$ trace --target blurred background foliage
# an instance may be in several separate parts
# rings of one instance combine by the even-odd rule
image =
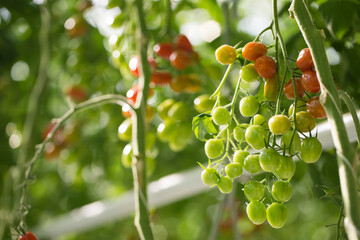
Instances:
[[[22,133],[30,95],[38,74],[40,56],[39,33],[41,29],[40,5],[44,4],[50,13],[51,25],[49,34],[50,54],[47,83],[42,95],[30,145],[34,146],[42,141],[44,132],[51,119],[61,116],[68,108],[66,96],[80,101],[107,93],[124,94],[136,81],[128,69],[128,62],[136,53],[135,33],[136,29],[133,1],[123,0],[95,0],[91,2],[84,0],[49,0],[46,4],[41,0],[1,0],[0,7],[0,151],[0,183],[3,187],[10,167],[15,165],[22,139]],[[89,203],[118,196],[132,188],[132,171],[123,167],[120,160],[123,149],[127,143],[118,139],[117,128],[124,119],[119,106],[104,106],[80,113],[66,122],[58,139],[59,143],[49,147],[36,164],[33,173],[37,180],[30,186],[31,210],[26,219],[30,229],[53,218]],[[322,160],[312,166],[298,163],[296,177],[292,180],[295,192],[289,204],[289,218],[285,227],[279,230],[273,229],[267,224],[255,226],[250,223],[244,211],[246,202],[241,190],[243,186],[238,182],[235,198],[238,214],[236,221],[232,221],[231,215],[235,205],[215,188],[205,193],[150,211],[156,239],[207,239],[213,229],[217,229],[217,239],[232,239],[235,225],[243,239],[308,239],[335,239],[341,201],[337,198],[340,194],[335,156],[333,150],[323,153]],[[168,21],[166,1],[160,0],[155,1],[143,0],[150,39],[149,54],[156,43],[171,40],[180,33],[187,35],[200,57],[200,63],[186,71],[197,74],[201,78],[202,88],[198,94],[175,93],[168,87],[155,89],[155,95],[148,103],[155,107],[166,98],[186,101],[192,109],[192,115],[196,114],[192,104],[194,98],[198,95],[214,91],[225,69],[214,58],[215,48],[224,43],[234,45],[239,42],[245,43],[251,40],[271,22],[271,2],[262,0],[172,0],[172,21]],[[347,90],[359,105],[360,99],[360,32],[360,3],[355,0],[319,0],[308,2],[315,23],[326,34],[326,47],[334,78],[339,88]],[[156,159],[154,171],[149,177],[150,182],[169,174],[196,167],[198,162],[206,162],[202,143],[193,138],[184,151],[173,152],[168,145],[157,141],[151,155]],[[132,217],[122,221],[109,223],[87,232],[67,234],[58,239],[138,239]],[[294,20],[289,19],[287,9],[291,3],[287,1],[280,1],[281,29],[287,45],[290,57],[295,58],[305,44]],[[156,113],[148,128],[148,132],[154,132],[161,121]],[[228,84],[224,94],[233,92],[237,73],[232,78],[233,84]],[[272,36],[269,32],[260,39],[270,45]],[[71,95],[68,90],[75,86],[80,90]],[[10,233],[7,229],[1,239],[10,239]],[[35,152],[30,150],[28,158]]]

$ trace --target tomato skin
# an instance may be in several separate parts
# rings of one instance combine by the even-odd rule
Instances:
[[[244,46],[242,50],[242,54],[245,59],[250,61],[254,61],[258,58],[266,55],[267,51],[267,50],[266,46],[262,43],[256,42],[249,42]]]
[[[240,125],[235,127],[233,131],[233,133],[235,140],[239,142],[243,141],[245,137],[245,134],[247,127],[250,125],[246,124],[240,124]]]
[[[132,137],[132,123],[131,118],[127,118],[121,123],[118,129],[118,136],[120,140],[126,141],[130,141]]]
[[[283,89],[285,95],[287,99],[292,100],[295,98],[293,86],[293,79],[290,79],[287,84],[286,83]],[[299,79],[297,78],[295,79],[297,94],[297,96],[300,98],[304,97],[305,93],[303,88],[301,84]]]
[[[296,127],[298,131],[305,133],[310,131],[314,129],[315,127],[315,121],[310,114],[306,111],[301,111],[296,113]]]
[[[229,163],[225,168],[225,171],[228,177],[229,176],[231,178],[235,178],[240,176],[243,173],[241,164],[237,162],[231,162],[233,163]]]
[[[312,93],[316,93],[320,92],[320,85],[315,71],[311,70],[307,71],[305,71],[302,75],[300,80],[301,84],[305,90],[306,91]]]
[[[194,99],[194,106],[197,112],[201,113],[204,112],[211,111],[211,110],[215,103],[215,100],[211,99],[210,100],[210,95],[204,94],[205,95],[201,95]]]
[[[300,71],[304,72],[310,70],[314,66],[311,54],[310,49],[306,48],[304,49],[302,49],[299,54],[296,62],[296,66],[298,67]]]
[[[275,171],[278,167],[280,162],[280,155],[277,151],[272,148],[269,148],[265,149],[260,153],[259,158],[260,165],[263,170],[267,172],[271,172]]]
[[[265,131],[263,127],[256,125],[252,125],[248,127],[245,133],[245,138],[247,143],[253,148],[258,150],[264,148],[265,146]]]
[[[320,119],[326,118],[326,112],[324,108],[320,102],[319,97],[317,96],[312,98],[306,103],[307,110],[313,118]]]
[[[241,114],[246,117],[251,117],[253,116],[258,112],[259,108],[260,105],[258,100],[253,96],[247,96],[243,98],[242,98],[239,105],[240,111]]]
[[[276,75],[275,77],[267,79],[264,86],[264,99],[269,101],[276,102],[277,98],[277,91],[278,85]]]
[[[233,157],[233,162],[236,162],[239,163],[243,168],[245,159],[250,153],[248,151],[244,150],[236,150]]]
[[[262,57],[257,58],[254,65],[255,69],[260,76],[265,79],[269,79],[275,77],[276,75],[277,70],[276,69],[276,64],[274,60],[270,57],[266,56],[262,56]]]
[[[307,163],[313,163],[319,160],[320,157],[322,153],[322,146],[320,142],[317,138],[313,137],[309,138],[305,138],[302,143],[301,145],[301,149],[300,154],[302,160]]]
[[[259,76],[259,75],[255,69],[253,62],[242,67],[240,71],[240,75],[242,79],[243,80],[247,82],[254,82],[258,80]]]
[[[205,144],[205,152],[207,156],[207,157],[211,159],[216,158],[222,155],[224,151],[224,145],[221,139],[209,139]]]
[[[253,201],[247,206],[246,211],[249,218],[254,224],[259,225],[265,222],[266,218],[266,209],[264,204],[258,201]]]
[[[280,178],[284,179],[288,179],[292,177],[294,175],[296,166],[295,165],[295,164],[291,157],[287,156],[280,156],[280,161],[279,166],[275,171],[275,172]]]
[[[187,120],[185,119],[189,116],[190,108],[188,104],[184,102],[176,102],[169,108],[168,115],[171,119],[176,121],[180,121]]]
[[[265,129],[268,129],[268,123],[266,119],[263,115],[259,114],[256,114],[256,115],[252,117],[251,121],[250,121],[252,125],[257,125],[261,126]]]
[[[132,148],[131,144],[127,144],[124,148],[121,156],[121,161],[122,165],[126,168],[131,168],[132,164]]]
[[[244,169],[251,174],[255,174],[260,172],[261,171],[262,171],[259,161],[259,155],[257,155],[251,154],[246,157],[244,161]]]
[[[187,85],[185,87],[185,92],[192,93],[196,93],[200,91],[201,87],[201,80],[197,75],[193,74],[189,74],[188,76],[187,74],[188,79],[187,81]]]
[[[172,76],[170,73],[166,72],[153,72],[151,76],[151,78],[150,82],[154,84],[154,85],[163,86],[169,84],[171,82]]]
[[[228,124],[231,118],[229,111],[224,107],[216,107],[214,110],[213,115],[212,113],[212,118],[215,123],[215,124],[220,125],[224,125]]]
[[[281,139],[281,147],[284,148],[288,148],[285,150],[291,154],[292,154],[300,152],[301,145],[301,141],[299,136],[298,133],[295,132],[295,134],[292,142],[291,149],[291,151],[289,148],[293,132],[291,131],[289,131],[283,135]]]
[[[258,201],[262,199],[264,195],[265,191],[265,188],[263,184],[257,181],[251,180],[249,182],[245,184],[244,189],[244,193],[248,200],[251,201]]]
[[[208,186],[212,186],[216,184],[217,183],[219,179],[217,173],[217,171],[213,168],[207,168],[202,171],[201,178],[204,184]]]
[[[168,113],[169,109],[177,102],[173,99],[167,99],[163,101],[163,102],[158,105],[157,110],[159,115],[161,119],[166,120],[168,117]]]
[[[186,51],[191,52],[193,49],[191,44],[189,40],[185,35],[181,34],[177,36],[176,41],[176,47]]]
[[[192,61],[189,53],[185,51],[181,50],[175,50],[175,51],[171,53],[170,58],[171,65],[176,69],[181,70],[183,70],[189,66]]]
[[[18,238],[18,240],[38,240],[38,239],[35,235],[35,234],[30,231],[27,231],[26,233]]]
[[[289,131],[290,129],[290,121],[288,117],[284,115],[276,115],[272,117],[271,117],[269,121],[269,128],[272,133],[276,135],[281,135]]]
[[[138,93],[140,89],[140,88],[139,84],[135,84],[132,88],[127,91],[126,96],[129,103],[133,105],[136,103]],[[150,88],[149,90],[148,97],[151,97],[153,94],[153,90]]]
[[[129,63],[129,67],[130,71],[135,77],[139,77],[140,60],[139,56],[134,56],[130,59]],[[154,71],[157,67],[157,65],[155,61],[152,57],[148,57],[148,62]]]
[[[297,101],[296,112],[305,111],[307,110],[306,105],[306,103],[301,99],[297,99]],[[294,111],[294,102],[289,108],[288,112],[288,116],[292,116]]]
[[[270,205],[266,211],[266,213],[267,219],[272,228],[281,228],[285,225],[287,218],[287,209],[285,205],[283,204],[277,203],[275,202]]]
[[[83,88],[79,86],[72,86],[68,88],[65,93],[73,100],[77,102],[79,102],[83,101],[87,98],[87,94],[84,88]]]
[[[18,240],[28,240],[26,233],[25,235],[19,236]]]
[[[169,42],[162,42],[164,43],[159,43],[155,45],[154,45],[153,49],[156,55],[157,55],[162,58],[169,60],[171,55],[173,51],[173,47],[171,43]]]
[[[217,185],[220,191],[225,194],[228,194],[232,192],[233,184],[231,178],[230,178],[227,176],[221,176],[218,182],[217,181]]]
[[[223,45],[216,49],[215,54],[216,58],[218,62],[224,65],[228,65],[234,63],[234,62],[236,59],[236,51],[233,46],[227,45]]]
[[[288,202],[291,197],[293,192],[293,188],[289,182],[285,181],[277,181],[273,184],[272,189],[272,194],[275,199],[276,200],[280,202]]]

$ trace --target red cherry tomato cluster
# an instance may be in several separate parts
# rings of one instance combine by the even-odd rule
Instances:
[[[18,238],[18,240],[38,240],[38,239],[35,235],[35,234],[30,231],[27,232]]]

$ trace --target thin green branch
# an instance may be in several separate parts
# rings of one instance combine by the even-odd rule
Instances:
[[[344,101],[347,106],[348,109],[351,115],[352,116],[356,131],[357,135],[357,139],[359,145],[360,143],[360,124],[358,116],[356,110],[354,106],[354,103],[349,95],[345,92],[341,90],[340,89],[339,94],[340,98]]]
[[[234,63],[233,63],[229,65],[220,83],[218,87],[215,91],[211,96],[210,98],[212,98],[220,93],[220,91],[222,88],[229,74]]]

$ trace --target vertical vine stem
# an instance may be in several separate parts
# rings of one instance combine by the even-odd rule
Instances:
[[[360,237],[360,225],[359,196],[357,190],[356,171],[356,167],[358,163],[358,157],[349,141],[344,122],[343,123],[339,94],[332,77],[330,68],[325,51],[324,45],[323,32],[316,29],[312,21],[308,8],[303,0],[293,0],[290,10],[295,19],[310,50],[317,73],[321,88],[321,94],[320,99],[326,111],[329,122],[332,135],[337,154],[338,165],[341,190],[343,199],[345,216],[344,223],[347,235],[350,240],[358,240]]]
[[[347,93],[341,90],[340,89],[339,94],[340,98],[344,101],[353,119],[354,125],[355,125],[355,129],[357,134],[357,139],[359,145],[360,143],[360,125],[359,118],[358,118],[356,110],[354,106],[353,102],[350,97]]]
[[[140,90],[135,105],[135,113],[132,118],[133,124],[132,139],[133,155],[132,168],[134,187],[135,211],[135,225],[141,239],[147,239],[152,240],[153,236],[150,224],[148,203],[147,198],[147,192],[146,159],[145,147],[146,127],[145,114],[151,74],[147,59],[148,37],[147,27],[146,26],[142,0],[135,0],[135,6],[138,18],[138,25],[136,35],[138,49],[141,65],[139,83]]]

